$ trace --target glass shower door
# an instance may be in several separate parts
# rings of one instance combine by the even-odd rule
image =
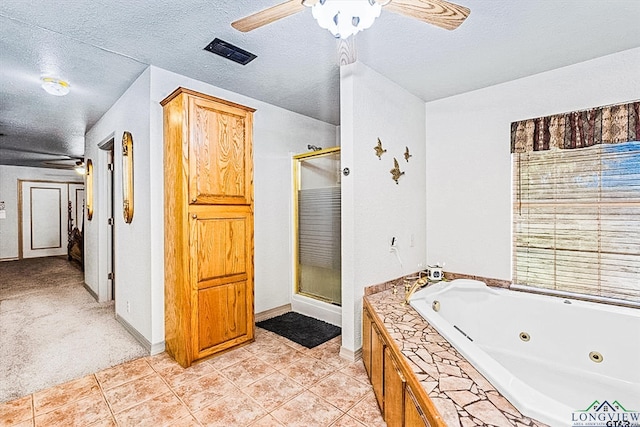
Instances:
[[[336,305],[341,305],[341,209],[340,172],[340,148],[333,148],[300,155],[294,157],[295,199],[296,248],[295,252],[296,280],[296,293]]]

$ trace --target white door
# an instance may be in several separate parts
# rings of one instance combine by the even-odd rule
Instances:
[[[23,258],[63,255],[67,254],[67,220],[68,194],[68,183],[32,182],[24,181],[22,185],[22,254]]]

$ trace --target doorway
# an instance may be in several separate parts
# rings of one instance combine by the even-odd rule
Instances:
[[[29,258],[67,255],[68,247],[68,237],[71,230],[70,226],[81,227],[82,213],[82,207],[84,203],[84,185],[80,183],[37,180],[39,181],[18,180],[19,190],[18,222],[19,259]]]
[[[336,147],[294,156],[294,221],[295,293],[341,307],[341,193],[340,148]]]
[[[98,146],[102,152],[102,156],[105,160],[106,170],[106,205],[105,212],[107,216],[107,231],[106,235],[107,239],[106,263],[107,273],[107,301],[115,300],[115,255],[114,251],[115,231],[114,202],[114,138],[110,138]]]

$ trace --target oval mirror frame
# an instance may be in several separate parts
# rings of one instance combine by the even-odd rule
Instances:
[[[91,159],[87,159],[86,164],[86,210],[87,220],[91,220],[93,216],[93,184],[93,164]]]
[[[123,199],[123,215],[126,223],[131,223],[133,218],[134,211],[133,176],[133,141],[132,134],[125,130],[122,140],[122,177]]]

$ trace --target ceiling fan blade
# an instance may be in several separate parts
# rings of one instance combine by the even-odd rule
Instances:
[[[232,27],[242,32],[248,32],[278,20],[302,11],[305,7],[303,5],[301,0],[290,0],[245,17],[236,21],[231,24]]]
[[[392,0],[385,7],[386,10],[419,20],[448,30],[454,30],[465,20],[470,13],[470,9],[444,0]]]

